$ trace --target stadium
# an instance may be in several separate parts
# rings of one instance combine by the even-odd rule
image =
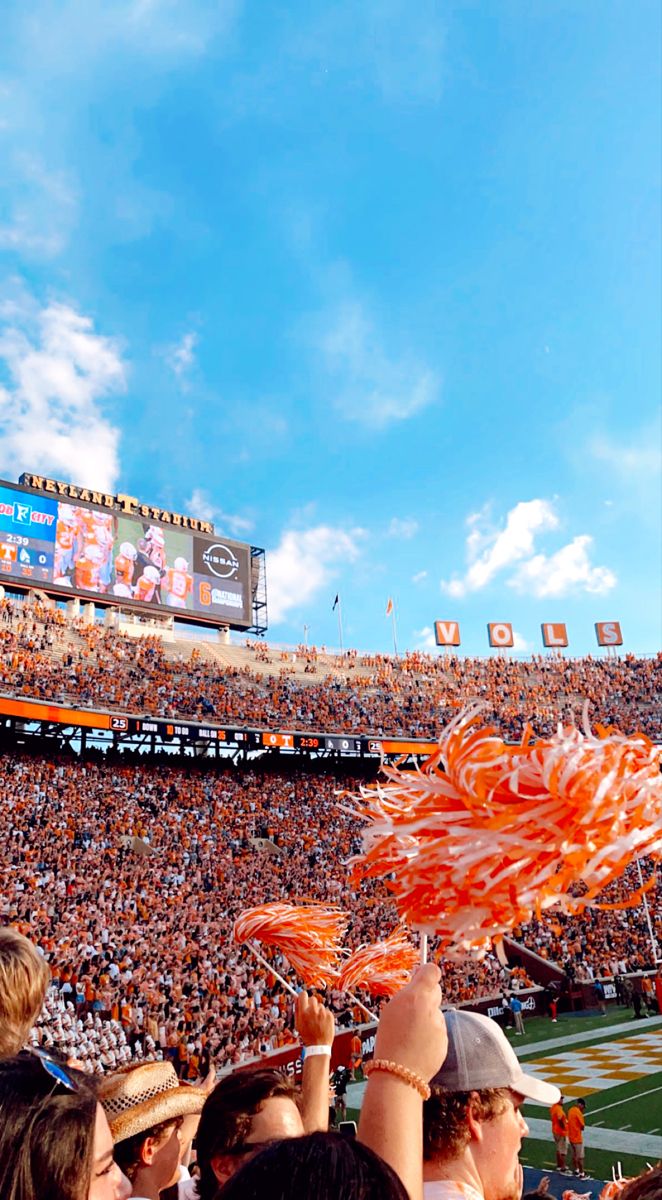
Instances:
[[[399,918],[387,880],[371,878],[350,886],[346,864],[361,848],[362,819],[346,800],[375,782],[384,764],[411,773],[434,753],[441,728],[478,701],[482,720],[514,744],[531,724],[536,738],[551,735],[559,723],[580,722],[586,700],[598,710],[602,724],[661,741],[662,660],[605,651],[604,657],[564,658],[555,650],[528,659],[463,657],[454,652],[375,655],[268,644],[268,563],[261,549],[229,540],[199,520],[33,476],[23,476],[20,485],[2,483],[0,513],[0,715],[2,719],[2,923],[29,937],[49,965],[51,986],[31,1044],[73,1057],[89,1074],[106,1075],[129,1064],[166,1059],[186,1082],[267,1063],[298,1077],[302,1068],[291,991],[300,984],[285,954],[273,948],[258,962],[249,947],[233,942],[233,924],[243,911],[267,902],[339,906],[349,911],[346,948],[377,942],[392,932]],[[561,1088],[566,1099],[587,1098],[586,1172],[594,1182],[637,1173],[662,1155],[662,958],[658,941],[662,903],[652,858],[641,857],[601,896],[613,909],[589,908],[576,917],[552,910],[515,927],[500,953],[477,958],[447,957],[432,937],[428,952],[439,963],[444,1006],[484,1013],[503,1025],[522,1062]],[[366,989],[353,999],[331,984],[322,996],[337,1020],[332,1065],[356,1068],[346,1096],[349,1116],[357,1116],[365,1086],[361,1069],[372,1057],[380,1001]],[[536,1178],[555,1169],[548,1113],[533,1104],[523,1109],[530,1131],[521,1156]],[[515,1029],[508,1001],[514,995],[522,1001],[523,1033]]]

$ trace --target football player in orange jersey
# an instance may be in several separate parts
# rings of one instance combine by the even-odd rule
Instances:
[[[155,592],[160,580],[160,573],[157,567],[150,565],[144,568],[144,572],[137,581],[134,593],[134,598],[146,602],[153,602]]]
[[[70,505],[60,504],[56,532],[56,541],[54,559],[54,579],[60,579],[71,574],[74,566],[74,554],[77,526],[77,520],[75,511]]]
[[[193,586],[192,576],[188,572],[188,561],[182,557],[177,557],[174,562],[173,567],[167,568],[163,581],[163,586],[165,593],[165,604],[172,607],[186,608],[186,599],[191,594]]]
[[[85,551],[83,556],[75,562],[75,585],[77,589],[89,591],[100,591],[100,570],[102,558],[102,553],[99,547],[95,545],[89,545]]]
[[[115,559],[115,581],[128,587],[132,586],[135,570],[135,565],[137,554],[135,546],[129,542],[123,542],[120,546],[119,553]]]
[[[110,585],[112,569],[112,552],[114,539],[113,526],[113,516],[109,513],[95,513],[93,528],[94,543],[99,546],[102,553],[100,565],[100,590],[107,591]]]

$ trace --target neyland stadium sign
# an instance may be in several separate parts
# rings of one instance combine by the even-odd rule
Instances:
[[[153,520],[182,528],[213,535],[215,531],[212,523],[165,510],[160,507],[143,504],[137,498],[121,493],[114,496],[109,494],[29,473],[23,473],[19,479],[19,484],[32,490],[55,496],[62,499],[85,502],[116,511],[126,515]]]

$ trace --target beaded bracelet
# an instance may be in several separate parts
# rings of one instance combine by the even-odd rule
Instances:
[[[364,1073],[367,1077],[374,1071],[382,1071],[394,1075],[416,1090],[423,1100],[429,1100],[431,1093],[431,1089],[422,1077],[413,1071],[393,1061],[378,1059],[367,1062],[364,1068]]]

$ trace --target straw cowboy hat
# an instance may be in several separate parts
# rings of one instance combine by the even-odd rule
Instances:
[[[98,1088],[98,1098],[106,1113],[114,1143],[119,1142],[143,1132],[163,1122],[201,1112],[205,1097],[199,1089],[180,1084],[171,1062],[151,1062],[146,1064],[133,1065],[114,1071],[103,1079]]]

